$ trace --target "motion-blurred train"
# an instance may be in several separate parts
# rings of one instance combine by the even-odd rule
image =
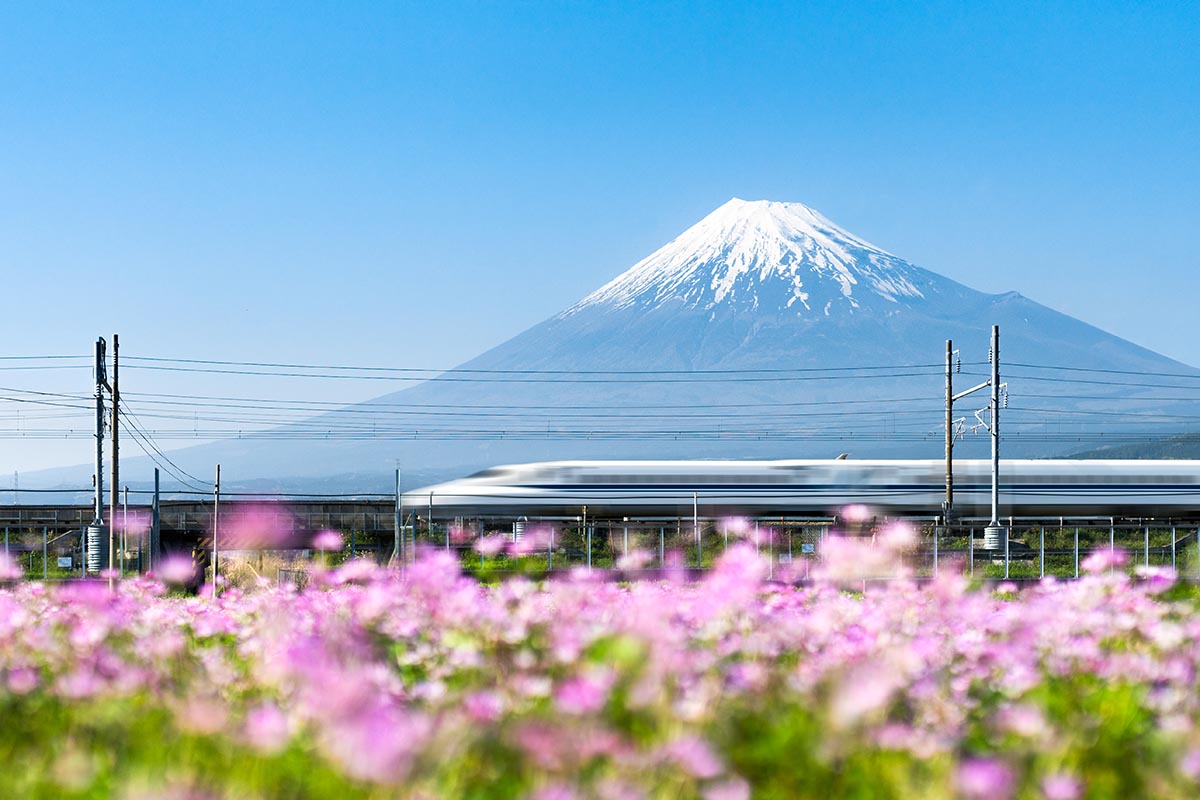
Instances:
[[[945,498],[945,462],[941,460],[788,460],[760,461],[691,460],[687,461],[564,461],[495,466],[462,478],[404,493],[403,504],[423,516],[576,517],[586,505],[588,515],[637,517],[691,515],[695,503],[703,516],[730,515],[831,515],[848,505],[860,504],[898,515],[939,515]],[[1200,519],[1200,460],[1002,460],[1000,466],[1000,508],[1002,516],[1107,516]],[[962,459],[954,462],[954,511],[959,516],[985,516],[990,513],[991,461]]]

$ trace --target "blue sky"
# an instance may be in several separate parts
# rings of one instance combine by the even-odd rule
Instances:
[[[461,361],[551,315],[615,275],[732,196],[802,201],[887,250],[984,291],[1015,291],[1192,365],[1200,365],[1200,339],[1192,331],[1200,268],[1200,7],[1195,3],[703,3],[699,4],[45,3],[0,6],[0,259],[7,301],[0,332],[10,354],[87,353],[95,336],[120,331],[124,352],[138,355],[442,367]],[[143,374],[152,389],[284,395],[300,386],[227,379],[219,386]],[[0,466],[47,466],[84,447],[7,440]],[[87,378],[76,373],[10,374],[9,385],[72,391]],[[379,385],[304,385],[310,397],[350,401],[379,394]]]

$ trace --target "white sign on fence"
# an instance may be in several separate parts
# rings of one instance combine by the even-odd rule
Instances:
[[[73,568],[73,560],[71,556],[63,557],[61,556],[57,558],[57,566],[61,568]]]
[[[811,554],[815,552],[815,545],[812,543],[801,543],[801,554]]]

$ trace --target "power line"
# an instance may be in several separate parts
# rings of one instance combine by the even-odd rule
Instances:
[[[940,364],[875,365],[854,367],[770,368],[739,368],[666,370],[660,369],[636,370],[569,370],[464,368],[460,367],[440,369],[432,368],[356,366],[345,365],[280,363],[248,361],[189,359],[157,357],[130,357],[126,359],[147,362],[298,369],[442,374],[447,373],[524,375],[528,374],[547,375],[662,375],[723,374],[798,373],[866,371],[906,369],[941,368]]]
[[[680,377],[665,379],[659,376],[672,373],[664,372],[653,373],[655,377],[640,378],[602,379],[583,377],[563,377],[559,378],[541,377],[524,378],[516,377],[456,377],[457,371],[419,377],[408,375],[351,375],[305,372],[275,372],[252,370],[181,367],[134,364],[129,367],[134,369],[189,373],[246,375],[268,377],[288,377],[318,379],[408,382],[490,383],[581,384],[678,384],[701,383],[750,383],[800,381],[888,379],[910,377],[934,377],[936,372],[894,372],[886,374],[856,375],[804,375],[753,377],[742,375],[734,377]]]

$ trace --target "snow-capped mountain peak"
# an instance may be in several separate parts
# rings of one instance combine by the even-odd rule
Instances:
[[[708,309],[718,306],[756,311],[789,310],[799,315],[830,314],[832,308],[853,310],[880,302],[897,303],[899,298],[921,299],[937,277],[854,235],[804,204],[731,199],[666,245],[561,314],[564,318],[589,308],[650,308],[669,305]]]

